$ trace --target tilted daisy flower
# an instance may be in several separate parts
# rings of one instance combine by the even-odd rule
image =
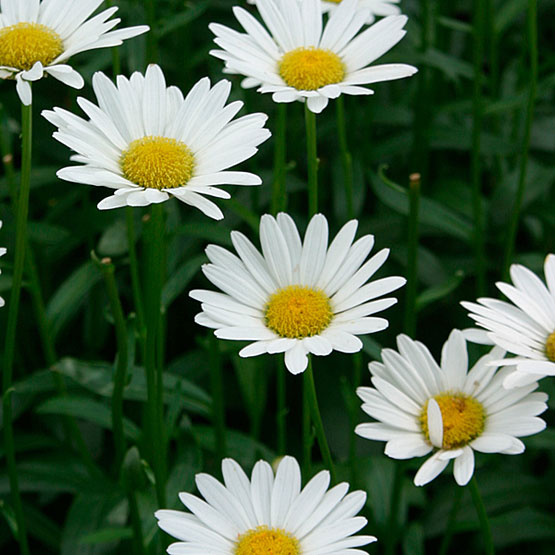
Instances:
[[[486,329],[490,340],[516,356],[498,362],[503,364],[516,366],[516,371],[508,375],[504,385],[508,388],[535,381],[546,376],[555,376],[555,254],[550,254],[545,259],[544,270],[546,283],[524,266],[516,264],[511,266],[510,273],[513,285],[501,282],[496,284],[498,288],[511,302],[503,301],[491,298],[479,298],[476,303],[468,302],[461,303],[469,312],[469,316],[481,327]]]
[[[110,19],[117,11],[118,7],[111,7],[90,18],[94,11],[102,4],[103,0],[82,0],[76,1],[56,0],[0,0],[0,79],[16,79],[16,88],[22,104],[29,105],[32,101],[31,82],[39,80],[46,75],[50,75],[67,85],[78,89],[83,87],[84,81],[80,74],[64,62],[74,55],[84,51],[121,45],[123,40],[134,37],[148,31],[149,27],[145,25],[116,30],[112,30],[121,19]]]
[[[280,462],[275,475],[269,463],[260,461],[254,466],[250,480],[239,465],[233,459],[223,459],[222,464],[223,484],[208,474],[196,474],[196,484],[204,499],[188,493],[180,493],[179,498],[191,513],[173,510],[159,510],[155,513],[159,527],[179,540],[167,549],[170,554],[204,555],[208,554],[233,555],[275,554],[286,555],[339,555],[365,552],[355,549],[377,540],[374,536],[353,535],[367,524],[366,517],[356,516],[365,503],[366,495],[363,491],[355,491],[348,494],[349,484],[341,483],[328,490],[330,476],[328,470],[321,471],[301,490],[301,475],[298,463],[293,457],[286,456]]]
[[[240,356],[249,357],[267,353],[285,353],[285,365],[291,373],[297,374],[307,369],[307,353],[324,356],[335,350],[353,354],[363,347],[358,335],[379,332],[388,326],[387,319],[371,316],[397,303],[395,298],[376,299],[401,287],[407,281],[401,277],[387,277],[367,283],[387,258],[390,250],[384,248],[364,263],[374,244],[374,237],[367,234],[353,243],[358,224],[355,219],[345,224],[328,247],[328,222],[322,214],[315,215],[310,221],[303,242],[292,218],[283,212],[275,218],[269,215],[262,216],[260,226],[261,254],[242,233],[235,231],[230,236],[238,256],[218,246],[210,245],[206,250],[210,263],[203,266],[203,274],[224,293],[194,289],[189,295],[202,303],[202,312],[194,318],[198,324],[214,329],[217,337],[223,339],[253,341],[239,352]]]
[[[212,87],[207,77],[197,82],[185,99],[178,88],[166,85],[163,73],[157,65],[150,65],[144,75],[135,72],[130,79],[118,75],[116,87],[101,71],[93,75],[93,88],[98,100],[98,106],[83,98],[77,98],[78,104],[90,119],[86,120],[60,108],[43,112],[44,117],[60,129],[52,136],[76,152],[71,160],[84,165],[66,167],[57,172],[58,177],[68,181],[112,188],[115,193],[99,202],[98,208],[107,209],[125,206],[142,206],[167,200],[172,196],[216,219],[224,218],[221,209],[205,197],[230,198],[229,193],[218,188],[219,185],[258,185],[262,182],[256,174],[239,171],[225,171],[255,155],[259,144],[269,138],[270,132],[263,127],[268,117],[260,112],[233,119],[244,103],[237,101],[226,104],[232,84],[224,79]]]
[[[357,393],[363,402],[362,409],[377,422],[359,424],[355,430],[357,434],[371,440],[386,441],[385,454],[396,459],[406,459],[432,454],[419,469],[413,481],[418,487],[430,482],[444,470],[450,460],[454,459],[454,478],[459,485],[466,485],[474,473],[474,451],[487,453],[520,454],[526,448],[518,438],[534,434],[545,428],[545,422],[537,416],[546,410],[547,394],[535,391],[537,383],[507,391],[503,386],[503,381],[511,369],[506,367],[500,370],[490,362],[503,356],[504,351],[496,346],[469,370],[466,343],[461,331],[453,330],[443,347],[440,367],[435,361],[426,346],[403,335],[397,337],[398,352],[389,348],[382,351],[382,363],[372,362],[369,366],[374,387],[359,387]]]
[[[407,77],[418,71],[414,67],[404,64],[369,65],[399,42],[407,32],[402,29],[408,19],[404,16],[389,16],[359,34],[368,17],[368,10],[358,10],[358,0],[344,0],[331,16],[323,29],[320,0],[257,0],[256,6],[265,24],[266,28],[243,8],[233,7],[234,14],[246,33],[240,33],[220,24],[212,23],[209,27],[216,36],[214,41],[223,50],[212,50],[211,54],[225,61],[226,72],[247,76],[242,86],[259,86],[260,93],[271,93],[274,102],[306,101],[311,112],[320,113],[327,105],[329,100],[343,94],[366,95],[374,93],[361,85]]]
[[[3,248],[0,248],[0,257],[7,253],[6,248],[1,247]],[[5,304],[4,298],[0,297],[0,307],[3,307]],[[2,221],[0,221],[0,230],[2,227]],[[0,272],[1,274],[1,269]]]

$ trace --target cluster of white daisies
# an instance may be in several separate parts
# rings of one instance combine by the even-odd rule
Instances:
[[[519,438],[541,431],[546,425],[538,416],[546,409],[546,395],[536,391],[538,378],[555,374],[555,256],[550,255],[545,262],[545,284],[524,266],[512,266],[511,275],[514,285],[498,284],[511,303],[488,298],[463,304],[486,333],[452,331],[444,347],[439,365],[424,344],[400,334],[396,349],[383,349],[382,361],[369,364],[373,387],[360,387],[361,407],[375,421],[359,425],[355,431],[364,438],[386,442],[385,453],[397,460],[430,455],[415,476],[415,483],[422,486],[436,477],[453,458],[456,483],[464,486],[474,474],[474,451],[518,454],[525,449]],[[230,169],[255,155],[260,144],[270,137],[264,113],[236,117],[243,103],[228,101],[232,83],[224,79],[213,86],[207,77],[198,81],[185,97],[177,87],[167,86],[161,68],[151,64],[144,75],[118,76],[115,83],[99,71],[92,80],[97,104],[80,97],[77,101],[87,119],[57,107],[42,113],[57,129],[53,136],[75,152],[70,159],[77,164],[58,170],[62,180],[113,189],[97,206],[104,209],[160,203],[174,197],[216,219],[224,218],[221,209],[206,197],[230,198],[220,185],[260,186],[262,180],[255,174]],[[355,240],[358,221],[347,222],[330,242],[327,218],[320,214],[311,219],[303,239],[290,215],[282,213],[276,217],[265,215],[260,220],[260,251],[242,232],[231,233],[235,254],[214,244],[207,247],[203,275],[220,290],[193,290],[189,295],[202,303],[196,323],[214,329],[217,338],[249,342],[239,355],[284,354],[286,368],[295,375],[306,370],[309,355],[326,356],[333,350],[350,353],[362,350],[360,336],[385,329],[389,321],[375,315],[396,303],[396,298],[386,296],[406,283],[403,277],[389,277],[368,281],[388,259],[387,248],[368,258],[375,240],[369,234]],[[275,102],[302,101],[316,114],[341,94],[366,95],[374,93],[364,85],[411,76],[417,69],[405,64],[370,65],[403,38],[407,17],[399,15],[398,0],[252,0],[260,19],[238,5],[232,9],[242,31],[211,23],[218,49],[210,52],[225,62],[225,73],[243,75],[243,85],[271,95]],[[181,541],[169,547],[168,553],[289,553],[362,553],[356,548],[376,540],[370,536],[352,536],[367,523],[358,513],[366,501],[364,492],[347,493],[347,483],[329,488],[329,473],[320,471],[302,490],[298,462],[285,456],[275,474],[266,462],[256,463],[250,480],[233,460],[222,461],[224,485],[208,475],[197,475],[197,486],[206,501],[184,492],[180,497],[191,513],[163,510],[156,513],[160,527]],[[116,45],[149,29],[144,26],[112,31],[119,19],[110,19],[118,8],[110,8],[91,18],[102,0],[67,3],[63,0],[2,0],[0,19],[0,78],[14,79],[22,103],[31,104],[31,83],[48,74],[77,89],[84,85],[81,76],[64,62],[81,51]],[[469,369],[466,338],[495,344],[494,348]],[[385,17],[365,29],[378,15]],[[517,356],[504,358],[506,350]]]

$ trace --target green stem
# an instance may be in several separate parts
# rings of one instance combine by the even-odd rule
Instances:
[[[305,102],[305,116],[306,138],[307,157],[308,177],[308,206],[309,216],[316,214],[318,210],[318,174],[317,142],[316,121],[316,117],[314,113],[310,111]]]
[[[494,553],[493,539],[490,525],[486,510],[475,476],[473,476],[469,484],[470,491],[475,508],[477,513],[481,528],[485,546],[485,551],[486,555],[493,555]]]
[[[276,378],[277,382],[276,386],[277,398],[277,411],[276,415],[277,427],[277,453],[281,456],[286,454],[286,433],[287,417],[286,394],[286,371],[282,357],[276,357],[277,362],[276,367]]]
[[[391,555],[395,554],[399,536],[399,511],[400,507],[405,466],[401,460],[395,467],[395,471],[391,496],[390,510],[387,527],[387,535],[386,554]]]
[[[344,100],[343,96],[339,96],[335,101],[336,107],[336,114],[338,135],[341,157],[343,169],[345,192],[347,208],[347,215],[349,219],[354,218],[353,185],[353,176],[352,157],[348,145],[345,114]]]
[[[517,231],[525,186],[528,160],[528,153],[530,145],[531,131],[537,87],[538,71],[537,21],[537,4],[536,0],[529,0],[528,5],[528,32],[529,66],[530,70],[529,77],[530,86],[527,105],[524,136],[522,142],[520,166],[517,190],[506,240],[503,277],[506,279],[508,275],[514,252]]]
[[[218,340],[213,334],[210,334],[208,342],[209,354],[208,352],[209,359],[211,382],[213,401],[213,411],[212,415],[215,432],[215,449],[218,460],[222,460],[226,454],[225,408],[222,370],[221,363]]]
[[[137,502],[136,495],[133,490],[130,489],[127,493],[132,528],[133,530],[133,542],[135,555],[146,555],[144,544],[144,539],[140,514]]]
[[[147,41],[147,63],[156,63],[158,56],[157,34],[156,15],[156,0],[146,0],[146,12],[147,20],[150,30],[146,35]]]
[[[484,53],[485,8],[482,0],[474,0],[473,49],[474,78],[473,95],[472,153],[471,157],[472,197],[474,226],[473,235],[475,262],[477,297],[483,296],[485,292],[485,271],[484,223],[481,190],[481,143],[483,112],[482,90]]]
[[[159,382],[157,374],[163,370],[158,364],[158,355],[157,350],[160,344],[158,330],[160,324],[161,294],[164,277],[165,255],[165,236],[164,213],[162,204],[152,205],[150,218],[145,227],[145,236],[147,257],[146,282],[148,286],[146,290],[145,312],[146,316],[146,334],[144,358],[147,384],[147,418],[149,446],[153,468],[155,474],[157,499],[159,506],[165,506],[165,432],[163,420],[163,407],[159,402],[161,398],[157,392]]]
[[[145,336],[145,323],[143,299],[140,281],[140,276],[136,245],[136,240],[134,216],[133,208],[127,206],[125,210],[127,231],[128,249],[133,296],[135,311],[137,317],[139,334],[143,341]]]
[[[273,215],[286,210],[287,206],[286,179],[286,151],[287,106],[284,102],[277,104],[277,121],[276,130],[274,134],[274,177],[272,193],[272,202],[271,211]]]
[[[29,555],[29,550],[16,466],[12,413],[12,391],[13,368],[20,297],[25,259],[27,240],[27,229],[32,149],[32,105],[22,106],[22,161],[20,190],[16,216],[16,237],[14,259],[14,267],[11,292],[9,300],[8,317],[5,339],[5,347],[3,361],[3,368],[2,387],[4,440],[8,473],[14,511],[18,529],[18,541],[22,555]]]
[[[302,473],[305,477],[310,476],[312,472],[311,469],[312,463],[311,459],[313,439],[312,432],[310,408],[308,388],[306,379],[303,380],[302,397],[302,450],[303,456]]]
[[[409,181],[409,207],[408,236],[407,241],[408,245],[407,260],[407,282],[405,290],[406,298],[404,324],[405,333],[412,337],[415,336],[417,316],[416,311],[416,302],[418,278],[418,255],[419,227],[418,223],[420,198],[420,174],[411,174]]]
[[[363,361],[361,351],[353,354],[352,360],[353,362],[353,371],[352,384],[348,386],[350,399],[349,408],[350,429],[351,431],[349,438],[349,455],[350,477],[351,486],[357,483],[357,455],[356,448],[358,436],[354,431],[359,420],[358,418],[360,407],[355,394],[356,390],[360,386]]]
[[[439,555],[446,555],[454,532],[458,513],[460,506],[464,489],[456,484],[455,485],[455,493],[453,497],[453,503],[449,515],[445,534],[440,547]]]
[[[309,354],[308,362],[308,366],[304,374],[304,381],[307,394],[307,399],[310,410],[311,419],[315,429],[316,435],[325,466],[329,469],[332,483],[336,483],[336,478],[335,469],[328,443],[325,434],[318,403],[313,374],[312,365],[312,358]]]
[[[121,73],[121,62],[119,52],[119,47],[113,47],[111,49],[113,74],[114,78]],[[107,7],[111,7],[113,4],[112,0],[107,0]]]
[[[102,273],[104,279],[115,326],[117,346],[117,359],[114,376],[114,382],[112,398],[112,424],[114,437],[115,455],[115,468],[118,473],[126,451],[126,444],[123,425],[123,394],[125,385],[128,360],[127,332],[125,319],[114,274],[114,266],[109,258],[99,260],[93,251],[91,257]]]

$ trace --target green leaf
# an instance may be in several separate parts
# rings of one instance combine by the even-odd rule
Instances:
[[[183,235],[187,237],[195,237],[207,242],[214,243],[225,246],[229,246],[232,245],[229,230],[225,226],[214,222],[189,222],[179,227],[176,231],[176,235]]]
[[[124,219],[120,218],[112,223],[102,234],[98,243],[97,249],[99,256],[118,257],[128,253],[127,227]]]
[[[198,255],[188,260],[176,269],[169,278],[163,288],[162,295],[162,303],[164,307],[168,307],[178,296],[182,294],[184,290],[199,270],[202,263],[206,262],[206,255]]]
[[[462,77],[469,79],[472,79],[474,75],[472,64],[452,55],[446,54],[442,51],[431,48],[420,56],[420,63],[439,70],[444,74],[446,78],[455,81]]]
[[[434,302],[446,297],[455,291],[462,282],[465,274],[461,269],[443,283],[425,290],[419,294],[416,300],[416,310],[419,311]]]
[[[191,5],[187,4],[188,8],[184,10],[172,15],[172,17],[162,21],[157,31],[157,37],[161,38],[168,34],[177,30],[190,24],[202,15],[208,7],[208,2],[202,2]]]
[[[133,533],[132,529],[128,527],[122,528],[115,528],[107,527],[86,535],[81,539],[81,543],[86,544],[98,544],[117,541],[124,539],[130,539],[133,537]]]

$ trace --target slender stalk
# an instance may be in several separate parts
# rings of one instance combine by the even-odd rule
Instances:
[[[316,121],[316,117],[314,113],[309,110],[305,102],[305,116],[306,138],[308,177],[308,204],[309,216],[315,215],[318,210],[318,174],[317,142]]]
[[[354,217],[353,186],[353,176],[352,157],[348,146],[344,102],[343,96],[339,96],[335,101],[338,136],[343,170],[344,181],[347,210],[347,215],[350,220]]]
[[[213,398],[213,411],[212,416],[215,432],[215,445],[217,458],[221,460],[225,457],[226,453],[225,407],[224,402],[223,383],[223,379],[220,355],[218,341],[213,334],[210,334],[208,342],[209,354],[208,352],[210,370],[212,394]]]
[[[485,547],[485,551],[486,555],[493,555],[494,551],[493,540],[489,521],[486,510],[475,476],[473,476],[469,484],[470,491],[476,510],[482,531]]]
[[[133,296],[135,311],[137,317],[139,334],[144,340],[145,332],[145,323],[143,298],[140,280],[140,276],[136,245],[136,239],[134,217],[133,208],[127,206],[125,210],[127,231],[128,249],[132,287]]]
[[[399,536],[399,525],[398,521],[404,475],[405,466],[401,460],[395,467],[395,472],[392,491],[391,495],[390,510],[387,527],[387,533],[386,554],[391,555],[395,554]]]
[[[313,439],[312,432],[310,408],[308,388],[306,379],[303,380],[302,397],[302,463],[302,472],[304,476],[310,476],[312,463],[311,459]]]
[[[276,357],[277,362],[276,367],[276,376],[277,384],[276,388],[277,396],[277,412],[276,416],[277,426],[277,451],[278,455],[286,455],[286,433],[287,417],[286,394],[286,371],[282,357]]]
[[[448,518],[446,530],[439,551],[439,555],[446,555],[454,532],[458,513],[464,491],[464,488],[455,484],[455,493],[453,497],[453,503]]]
[[[113,76],[115,77],[121,73],[121,62],[119,52],[119,47],[112,47],[111,50],[112,58],[112,62]],[[114,4],[112,0],[107,0],[107,6],[110,7]]]
[[[354,431],[358,421],[358,417],[360,409],[355,392],[360,384],[363,362],[361,351],[353,354],[352,358],[353,366],[353,371],[352,384],[349,386],[351,402],[349,404],[349,412],[350,428],[351,432],[349,438],[349,455],[350,477],[350,481],[352,485],[357,484],[357,454],[356,449],[357,439],[357,435]]]
[[[420,174],[415,173],[410,175],[409,180],[409,198],[410,198],[407,242],[408,246],[407,259],[407,282],[405,292],[406,296],[404,326],[405,331],[409,336],[414,337],[416,329],[416,302],[418,278],[418,238],[419,228],[418,221],[419,215],[420,193],[421,178]]]
[[[128,361],[127,332],[125,319],[114,274],[114,266],[110,258],[99,260],[93,251],[91,257],[102,273],[104,279],[115,326],[117,346],[117,359],[114,376],[114,385],[112,397],[112,422],[115,452],[115,468],[118,473],[126,451],[126,444],[123,425],[123,393],[125,384]]]
[[[287,150],[286,146],[287,110],[287,106],[284,102],[277,104],[277,121],[276,130],[274,136],[274,178],[273,183],[271,212],[275,215],[281,211],[285,211],[287,207],[286,178],[286,155]]]
[[[157,34],[156,15],[156,0],[146,0],[146,12],[147,20],[150,30],[146,35],[147,43],[147,63],[156,63],[158,56]]]
[[[483,296],[485,292],[485,271],[484,222],[481,192],[481,177],[482,173],[481,162],[481,140],[483,120],[483,103],[482,99],[485,22],[485,7],[482,0],[474,0],[473,49],[474,78],[473,83],[473,114],[471,168],[472,182],[472,198],[474,225],[474,231],[473,235],[476,277],[477,297]]]
[[[156,492],[159,506],[165,506],[165,443],[164,439],[165,431],[163,420],[163,407],[159,403],[157,372],[162,372],[162,368],[158,367],[158,358],[157,351],[159,344],[158,328],[160,323],[161,294],[164,276],[165,256],[165,234],[163,205],[155,203],[152,207],[150,218],[145,227],[145,235],[147,258],[146,282],[149,286],[146,290],[145,312],[146,318],[146,334],[144,358],[147,384],[147,424],[149,433],[147,434],[153,467],[156,479]]]
[[[32,149],[32,105],[22,106],[22,161],[20,191],[16,216],[16,237],[12,286],[9,303],[3,362],[2,391],[3,409],[4,444],[11,493],[18,532],[18,539],[21,555],[29,555],[29,550],[27,536],[16,466],[12,413],[12,379],[20,296],[21,291],[27,241],[27,229]]]
[[[310,410],[311,418],[315,428],[316,435],[325,466],[329,469],[332,483],[336,483],[336,478],[335,469],[326,437],[320,413],[315,386],[312,367],[312,359],[309,354],[308,366],[304,374],[305,388],[307,392],[307,398]]]
[[[528,19],[527,17],[528,31],[529,67],[529,78],[530,86],[527,105],[524,136],[522,143],[519,175],[516,195],[513,208],[506,240],[505,251],[503,277],[507,278],[514,251],[517,231],[524,192],[528,160],[533,114],[537,88],[538,72],[537,17],[537,0],[529,0],[528,5]]]
[[[135,555],[146,555],[146,551],[144,545],[144,539],[141,520],[137,502],[136,495],[131,488],[127,493],[132,528],[133,530],[133,543]]]

